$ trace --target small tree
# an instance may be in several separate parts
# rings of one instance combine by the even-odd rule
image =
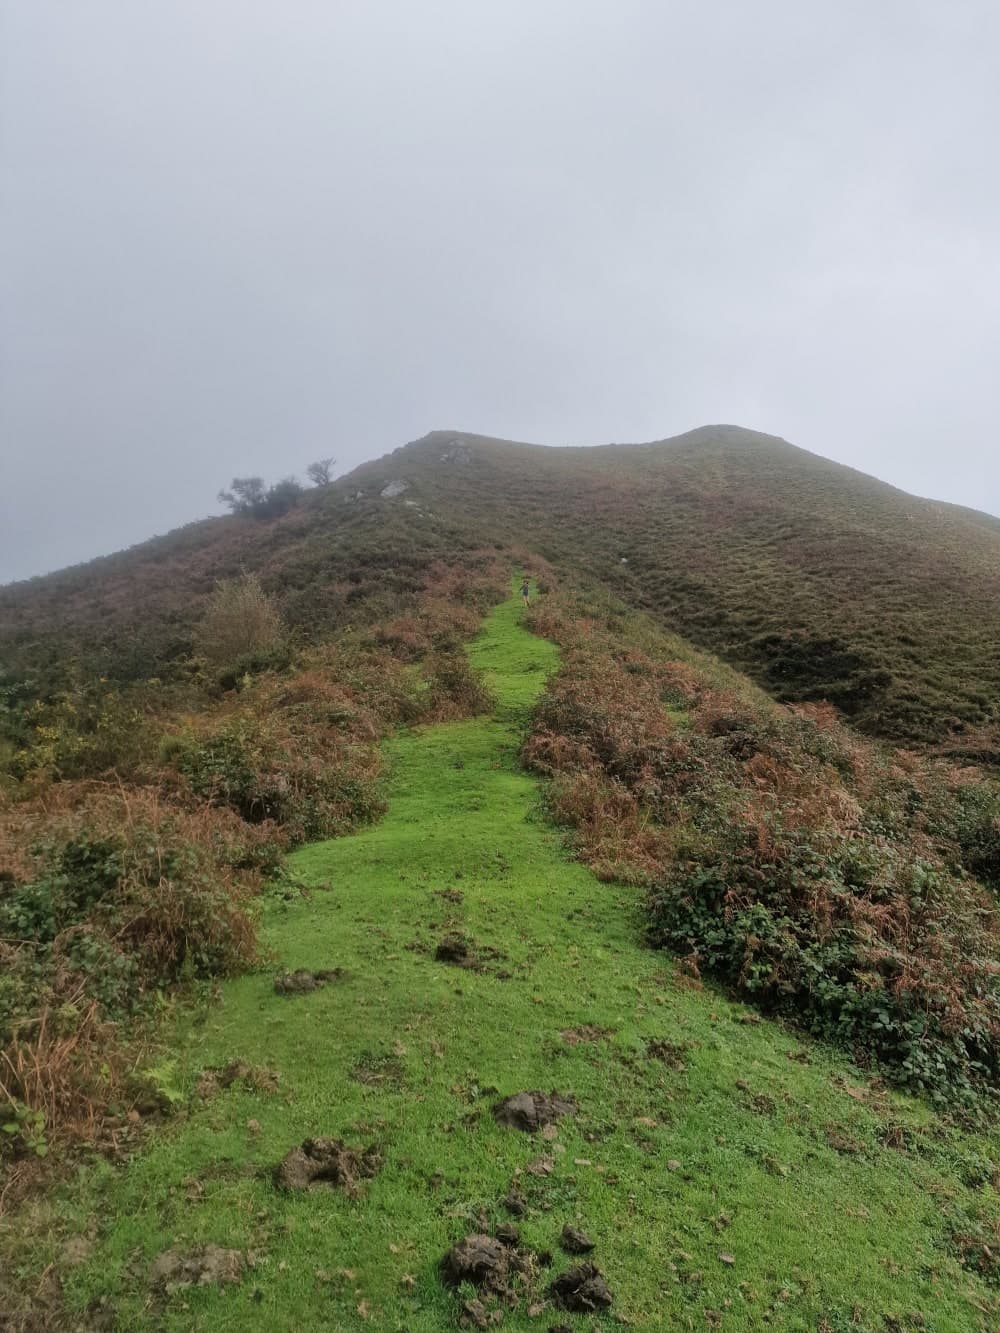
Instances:
[[[269,487],[260,504],[254,512],[261,518],[277,517],[289,511],[298,504],[304,489],[300,482],[293,477],[288,477]]]
[[[265,481],[261,477],[233,478],[230,490],[220,490],[217,497],[218,501],[229,505],[233,513],[256,513],[266,499]]]
[[[304,488],[294,477],[288,477],[269,487],[265,487],[263,479],[259,477],[234,478],[230,490],[222,490],[217,494],[219,502],[228,504],[234,514],[248,514],[260,518],[277,517],[289,511],[298,503]]]
[[[335,465],[337,460],[333,458],[326,458],[314,462],[308,465],[306,472],[308,479],[317,487],[322,487],[330,484],[332,479],[331,475],[332,469]]]
[[[281,647],[286,637],[286,631],[275,601],[264,591],[256,574],[243,573],[238,579],[220,581],[211,596],[197,634],[198,648],[213,666],[230,666],[246,655],[263,653]]]

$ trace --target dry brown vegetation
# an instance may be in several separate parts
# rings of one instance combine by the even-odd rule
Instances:
[[[88,679],[85,691],[66,688],[21,712],[19,746],[8,755],[0,802],[0,1104],[6,1129],[0,1150],[8,1168],[23,1175],[23,1162],[46,1155],[53,1142],[114,1137],[117,1121],[105,1113],[112,1099],[127,1108],[141,1092],[129,1079],[150,1001],[170,986],[226,975],[256,964],[255,900],[264,882],[279,873],[283,851],[306,840],[339,835],[382,811],[380,740],[392,726],[470,715],[490,703],[462,648],[486,607],[503,595],[509,566],[490,555],[470,555],[458,565],[428,563],[415,587],[394,597],[395,616],[384,621],[359,600],[355,626],[330,626],[325,640],[303,645],[276,662],[267,657],[245,670],[208,671],[203,658],[191,658],[172,687],[156,680],[124,686]],[[214,668],[233,666],[229,653],[216,658]]]

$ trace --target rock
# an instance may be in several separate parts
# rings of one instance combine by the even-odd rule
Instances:
[[[562,1116],[575,1114],[577,1107],[575,1100],[555,1092],[548,1094],[536,1090],[519,1092],[499,1102],[494,1108],[494,1115],[498,1123],[527,1132],[534,1132]]]
[[[472,453],[462,441],[453,439],[440,456],[440,461],[446,463],[467,464],[472,462]]]
[[[403,494],[409,488],[409,484],[406,480],[397,479],[389,482],[380,492],[381,498],[390,499],[395,498]]]

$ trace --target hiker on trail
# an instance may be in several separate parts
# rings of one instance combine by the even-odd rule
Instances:
[[[530,585],[528,579],[524,578],[521,587],[521,594],[523,603],[525,607],[530,606]]]

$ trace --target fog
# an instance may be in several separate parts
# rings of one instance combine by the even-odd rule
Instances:
[[[712,421],[766,430],[918,493],[1000,512],[995,386],[1000,345],[1000,190],[994,141],[1000,117],[1000,7],[992,0],[842,0],[837,6],[796,0],[403,0],[0,0],[0,582],[33,575],[127,545],[218,509],[215,493],[237,473],[276,479],[330,454],[342,471],[438,427],[562,445],[657,439]]]

